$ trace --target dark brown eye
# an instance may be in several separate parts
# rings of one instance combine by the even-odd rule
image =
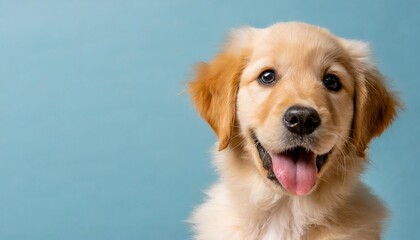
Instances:
[[[332,74],[326,74],[323,78],[323,84],[328,90],[337,92],[338,91],[341,89],[341,84],[338,77],[336,75]]]
[[[270,69],[271,70],[266,70],[261,73],[258,78],[259,83],[261,83],[263,85],[269,85],[273,84],[276,80],[276,75],[275,71]]]

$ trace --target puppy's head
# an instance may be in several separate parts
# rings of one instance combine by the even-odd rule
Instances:
[[[233,32],[224,49],[213,61],[198,66],[195,79],[189,84],[189,91],[200,114],[211,126],[219,139],[219,151],[228,147],[233,137],[238,136],[245,144],[244,150],[252,157],[254,165],[263,178],[269,178],[268,184],[278,185],[280,190],[295,195],[306,195],[315,189],[320,178],[339,161],[333,161],[332,156],[358,155],[361,159],[365,157],[365,151],[371,139],[378,135],[390,124],[396,113],[397,102],[393,94],[388,91],[379,72],[370,59],[368,47],[365,43],[341,39],[318,27],[300,23],[281,23],[264,29],[244,28]]]

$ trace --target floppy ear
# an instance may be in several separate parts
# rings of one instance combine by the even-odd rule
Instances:
[[[222,53],[209,63],[200,63],[196,68],[196,76],[194,80],[190,82],[188,91],[191,95],[196,108],[201,116],[209,123],[219,140],[219,150],[222,150],[228,146],[232,135],[236,112],[236,98],[239,85],[239,80],[244,64],[244,58],[228,53]]]
[[[353,66],[356,82],[355,87],[354,108],[353,129],[352,136],[358,156],[365,158],[365,151],[370,141],[375,137],[380,135],[391,123],[396,116],[397,110],[400,105],[398,100],[395,95],[387,87],[383,77],[371,59],[369,47],[366,43],[357,41],[347,40],[343,40],[344,46],[349,53]]]
[[[237,48],[231,39],[230,44],[209,63],[201,63],[196,66],[195,77],[189,84],[188,89],[196,108],[201,116],[208,122],[217,136],[219,141],[219,150],[222,150],[228,146],[232,135],[236,112],[236,98],[239,85],[239,80],[243,69],[246,63],[245,49]]]

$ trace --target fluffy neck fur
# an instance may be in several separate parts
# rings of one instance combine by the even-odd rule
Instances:
[[[330,225],[338,209],[347,199],[359,184],[358,175],[363,169],[363,160],[355,161],[356,154],[342,154],[334,153],[329,156],[329,161],[340,161],[340,164],[331,164],[327,170],[318,181],[318,185],[314,192],[304,197],[291,196],[281,191],[268,180],[259,174],[254,162],[259,160],[252,144],[242,146],[230,147],[216,154],[216,166],[220,173],[220,177],[226,188],[232,205],[240,209],[238,218],[243,221],[242,226],[247,226],[245,231],[250,239],[262,239],[266,240],[277,239],[306,239],[305,235],[313,229],[320,228]],[[346,155],[346,160],[338,158]],[[328,182],[328,187],[323,183]],[[347,163],[347,167],[342,165]],[[237,169],[241,169],[240,174]]]

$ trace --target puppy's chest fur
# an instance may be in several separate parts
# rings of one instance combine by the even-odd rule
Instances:
[[[308,218],[297,213],[292,209],[287,206],[283,206],[278,208],[274,213],[270,214],[265,223],[263,224],[261,233],[258,239],[266,240],[283,239],[301,239],[304,234],[304,231],[310,226]]]
[[[241,162],[236,161],[232,151],[227,150],[217,154],[216,163],[221,175],[221,181],[215,185],[207,192],[208,198],[205,202],[195,210],[191,220],[197,234],[195,239],[204,240],[220,239],[243,240],[279,240],[356,239],[378,239],[382,224],[381,220],[386,217],[386,210],[377,197],[371,194],[368,188],[359,181],[354,181],[352,186],[347,185],[344,191],[340,191],[342,184],[336,185],[336,189],[329,185],[330,194],[313,195],[304,197],[294,197],[277,193],[259,176],[250,172],[243,175],[233,174],[233,169],[238,169],[240,164],[244,172],[253,171]]]
[[[196,210],[192,219],[198,234],[196,239],[220,239],[243,240],[306,240],[329,239],[347,239],[350,235],[348,231],[341,232],[338,226],[341,223],[331,223],[327,217],[332,212],[327,212],[326,208],[316,208],[311,204],[294,200],[287,197],[283,199],[264,202],[264,199],[243,199],[241,195],[232,196],[231,192],[221,182],[210,190],[209,195],[210,199]],[[261,200],[259,203],[253,202]]]
[[[285,239],[302,239],[302,238],[307,230],[314,226],[315,221],[311,220],[308,216],[303,215],[299,209],[295,209],[288,204],[284,204],[283,206],[279,207],[272,213],[270,215],[263,227],[262,230],[261,236],[257,238],[264,240]]]
[[[235,239],[248,240],[304,240],[325,239],[318,237],[324,228],[323,223],[326,214],[325,209],[316,208],[310,210],[314,205],[286,197],[279,199],[275,197],[270,199],[247,199],[242,195],[232,195],[232,193],[223,183],[219,183],[210,190],[209,195],[210,199],[197,209],[193,217],[193,222],[200,222],[196,226],[199,233],[197,239]]]
[[[292,199],[288,197],[284,197],[271,207],[262,211],[260,209],[261,207],[257,205],[251,207],[255,208],[254,211],[259,211],[259,213],[263,217],[251,220],[243,226],[250,226],[245,232],[249,232],[248,236],[253,236],[248,239],[275,240],[283,239],[287,240],[291,240],[300,239],[304,240],[309,239],[318,239],[315,235],[315,233],[319,234],[324,227],[325,218],[324,218],[327,213],[318,208],[313,210],[305,211],[314,207],[311,203],[300,201],[296,199]],[[255,217],[255,212],[248,216],[242,216],[248,219],[251,219]],[[258,222],[252,222],[256,220]]]

